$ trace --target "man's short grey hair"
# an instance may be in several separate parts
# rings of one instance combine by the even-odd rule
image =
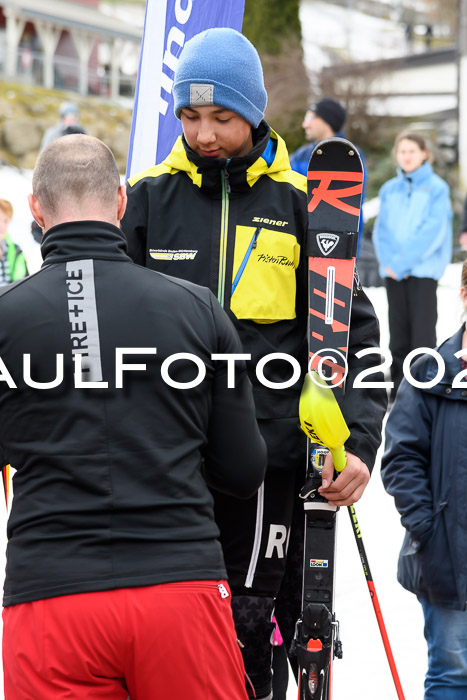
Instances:
[[[49,144],[40,154],[34,170],[32,184],[34,194],[45,211],[55,214],[64,206],[85,204],[89,202],[97,203],[105,208],[113,208],[117,201],[117,195],[120,184],[120,175],[112,152],[101,140],[88,135],[76,134],[61,137]]]

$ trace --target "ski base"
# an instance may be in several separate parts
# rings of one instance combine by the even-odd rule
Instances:
[[[327,450],[322,448],[313,450],[310,443],[308,479],[300,494],[304,501],[305,523],[305,539],[303,575],[302,613],[297,623],[293,647],[297,657],[299,668],[299,700],[329,700],[331,696],[330,673],[332,658],[342,658],[342,647],[339,637],[339,626],[333,613],[335,549],[337,516],[338,507],[330,505],[318,492],[321,481],[321,471]]]

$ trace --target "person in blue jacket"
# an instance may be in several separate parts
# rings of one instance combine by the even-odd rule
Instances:
[[[344,137],[343,127],[346,120],[346,111],[342,104],[333,98],[324,98],[309,107],[305,114],[302,124],[306,138],[309,143],[305,144],[290,155],[290,164],[292,169],[306,176],[309,162],[312,152],[315,146],[319,141],[336,136],[340,137]]]
[[[343,128],[347,117],[347,113],[343,105],[333,98],[326,97],[311,105],[305,114],[302,124],[308,142],[292,153],[289,157],[291,169],[307,177],[308,166],[312,152],[318,142],[334,137],[345,138]],[[357,257],[360,251],[360,242],[363,231],[363,217],[361,215],[359,225],[359,240]],[[362,195],[362,203],[365,197],[366,179],[366,171],[364,167],[364,177]],[[362,152],[358,150],[364,166],[364,158]]]
[[[390,340],[389,347],[392,356],[391,377],[394,384],[392,395],[393,399],[402,379],[404,359],[411,350],[420,347],[433,348],[436,344],[437,300],[437,285],[451,259],[452,251],[452,211],[449,188],[446,182],[433,171],[427,146],[423,137],[416,133],[405,131],[396,136],[394,152],[398,167],[396,176],[385,183],[380,191],[380,210],[374,226],[373,241],[379,264],[380,274],[384,279],[387,292]]]
[[[437,355],[424,355],[411,367],[411,376],[422,385],[416,385],[404,378],[386,425],[386,446],[382,461],[382,479],[387,492],[393,496],[406,532],[398,563],[398,580],[404,588],[416,594],[422,606],[425,620],[425,635],[428,646],[428,669],[425,682],[425,700],[464,700],[467,696],[467,512],[465,505],[467,481],[467,328],[465,322],[460,329],[437,349]],[[462,267],[461,299],[467,311],[467,260]]]

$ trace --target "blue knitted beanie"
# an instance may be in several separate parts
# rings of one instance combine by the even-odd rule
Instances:
[[[211,28],[196,35],[186,43],[182,51],[175,73],[173,91],[175,115],[179,118],[181,109],[188,106],[197,107],[208,105],[217,105],[234,111],[256,128],[262,120],[267,101],[267,96],[264,84],[262,67],[258,53],[249,40],[237,31],[230,28]]]

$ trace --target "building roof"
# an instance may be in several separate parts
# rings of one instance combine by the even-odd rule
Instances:
[[[420,53],[408,54],[400,57],[396,57],[372,61],[358,62],[339,64],[334,64],[323,69],[323,73],[327,73],[332,76],[336,76],[340,77],[357,72],[361,73],[367,70],[376,70],[379,72],[391,71],[404,69],[423,68],[431,67],[437,65],[451,64],[456,62],[458,57],[458,52],[456,46],[446,48],[427,51]]]
[[[95,8],[73,2],[64,2],[60,0],[0,0],[0,7],[4,9],[11,8],[23,19],[30,22],[45,21],[64,29],[77,29],[104,37],[118,38],[136,43],[141,41],[143,28],[132,26],[118,18],[104,14]]]

